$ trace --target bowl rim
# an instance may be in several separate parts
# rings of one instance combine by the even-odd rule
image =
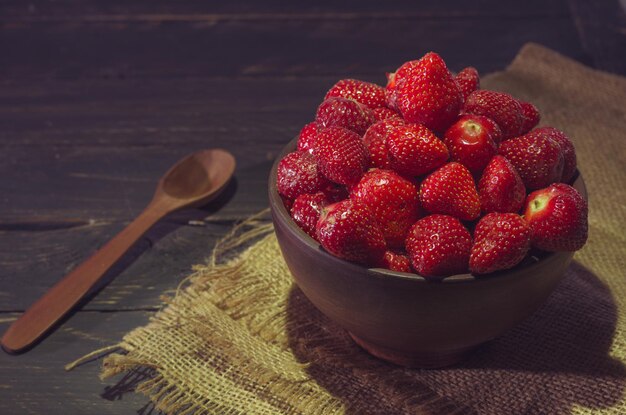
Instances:
[[[519,271],[528,271],[543,262],[560,254],[573,254],[573,252],[566,251],[560,252],[547,252],[543,251],[538,255],[526,256],[521,263],[512,268],[479,275],[469,273],[457,274],[440,278],[425,277],[416,273],[409,273],[374,267],[372,268],[342,259],[327,252],[321,245],[294,223],[278,192],[276,182],[278,162],[287,154],[296,150],[297,136],[284,146],[276,157],[271,168],[268,183],[269,201],[272,213],[278,217],[294,235],[298,240],[309,248],[324,256],[325,260],[329,260],[340,266],[352,268],[378,278],[393,279],[423,283],[464,284],[480,282],[496,279],[500,281],[509,276],[517,275]],[[588,202],[588,196],[585,183],[578,169],[569,184],[575,187]]]

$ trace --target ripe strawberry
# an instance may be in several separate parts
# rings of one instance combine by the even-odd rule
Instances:
[[[497,146],[501,133],[499,129],[495,123],[487,117],[469,114],[462,117],[446,131],[444,141],[450,153],[451,160],[456,161],[466,166],[472,174],[479,175],[494,155],[497,154]]]
[[[408,232],[411,226],[420,216],[418,189],[413,183],[390,170],[372,169],[363,176],[360,181],[351,191],[350,198],[368,206],[373,218],[377,221],[382,231],[388,246],[394,248],[402,248]]]
[[[472,176],[466,167],[456,162],[450,162],[432,173],[421,183],[420,190],[420,200],[423,208],[427,211],[433,213],[439,213],[453,216],[463,220],[475,220],[480,214],[480,200]]]
[[[466,67],[457,74],[455,78],[458,84],[462,94],[464,102],[467,98],[473,91],[480,89],[480,83],[479,74],[476,68],[472,67]]]
[[[417,70],[420,64],[420,60],[415,60],[406,62],[399,68],[393,73],[387,73],[387,84],[385,88],[385,92],[387,104],[388,107],[394,110],[398,111],[398,108],[396,104],[396,81],[403,83],[405,82],[407,77]]]
[[[303,194],[298,196],[294,201],[290,211],[292,217],[295,223],[303,230],[313,238],[316,239],[316,232],[315,228],[321,213],[322,208],[331,203],[323,192],[318,192],[314,194]]]
[[[411,273],[410,261],[407,255],[391,251],[386,251],[384,255],[383,262],[381,265],[383,267],[394,271]]]
[[[536,106],[529,102],[518,100],[520,104],[522,111],[523,121],[521,129],[519,135],[525,134],[533,129],[539,122],[541,117],[539,111]]]
[[[419,124],[407,124],[393,127],[389,129],[386,142],[387,152],[390,167],[394,170],[403,175],[410,176],[417,176],[425,174],[444,164],[448,158],[448,150],[443,142],[436,137],[434,133],[424,126]]]
[[[290,211],[293,204],[293,199],[291,199],[281,194],[279,194],[280,197],[286,210],[289,212]]]
[[[390,164],[389,163],[388,152],[386,143],[389,132],[392,127],[404,124],[404,120],[400,118],[392,118],[380,121],[370,126],[363,137],[363,141],[368,149],[370,156],[370,167],[389,168]]]
[[[588,231],[588,206],[586,201],[578,191],[571,186],[561,183],[555,183],[546,188],[531,193],[527,198],[524,216],[530,226],[531,232],[531,244],[535,247],[547,251],[576,251],[583,247],[587,239]]]
[[[318,167],[314,156],[307,152],[293,152],[288,154],[279,162],[277,172],[277,189],[280,194],[290,199],[294,199],[302,194],[309,193],[314,193],[323,189],[329,185],[329,181],[323,176]]]
[[[419,123],[434,131],[445,131],[454,121],[458,115],[463,103],[462,95],[458,85],[441,57],[435,53],[431,52],[425,55],[418,61],[407,62],[397,70],[388,84],[388,102],[392,108],[397,109],[406,121],[412,123]]]
[[[541,127],[543,128],[536,129],[535,132],[545,134],[560,145],[564,158],[564,164],[563,173],[560,180],[562,182],[567,183],[573,178],[576,171],[577,162],[575,150],[574,146],[570,139],[565,134],[565,133],[553,127]]]
[[[401,119],[402,121],[402,116],[398,113],[392,109],[387,107],[380,107],[372,109],[372,112],[377,120],[380,121],[388,119]]]
[[[513,166],[507,159],[499,155],[494,156],[486,167],[478,184],[478,190],[481,202],[482,211],[486,213],[493,212],[519,212],[523,205],[526,194],[524,185],[519,175]]]
[[[298,137],[297,144],[297,151],[306,151],[312,154],[314,151],[315,141],[317,133],[317,125],[314,121],[305,125],[301,130]]]
[[[339,81],[326,93],[325,100],[332,97],[340,97],[350,99],[358,102],[372,109],[386,106],[385,89],[382,87],[373,83],[352,79],[343,79]]]
[[[471,251],[469,265],[470,271],[477,274],[484,274],[513,267],[523,260],[530,248],[530,229],[528,223],[520,216],[514,213],[490,213],[480,219],[474,230],[474,241]]]
[[[542,188],[560,180],[563,174],[564,160],[560,145],[549,137],[545,131],[537,130],[533,130],[528,134],[508,140],[502,143],[499,148],[499,153],[508,159],[516,169],[525,185],[527,189],[532,190]]]
[[[383,235],[376,222],[371,216],[369,209],[364,205],[348,199],[322,208],[322,212],[316,226],[316,232],[317,238],[323,247],[330,253],[346,260],[363,264],[376,266],[382,262],[386,247]]]
[[[478,90],[471,93],[466,100],[463,110],[464,112],[488,117],[497,123],[501,130],[503,135],[503,141],[519,135],[524,119],[521,106],[517,100],[508,94],[487,90]]]
[[[323,175],[335,183],[350,185],[356,184],[359,180],[368,166],[369,160],[368,152],[359,135],[352,131],[339,127],[331,127],[320,130],[317,135],[317,148],[315,154],[319,168]]]
[[[317,109],[316,120],[319,129],[326,127],[341,127],[352,130],[361,136],[375,120],[375,116],[368,107],[353,100],[339,97],[332,97],[323,101]]]
[[[415,223],[409,232],[406,242],[406,248],[413,267],[417,273],[425,277],[443,277],[467,272],[472,241],[469,231],[463,226],[459,220],[451,216],[435,214],[422,218]]]

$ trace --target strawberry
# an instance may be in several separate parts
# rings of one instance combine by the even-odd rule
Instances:
[[[318,132],[315,156],[320,170],[325,177],[336,183],[348,185],[356,184],[363,174],[369,163],[369,158],[367,149],[363,143],[360,136],[355,132],[339,127],[329,127]]]
[[[289,212],[290,211],[293,204],[293,199],[287,197],[281,194],[279,194],[280,197],[286,210]]]
[[[474,91],[480,88],[479,72],[473,67],[467,67],[462,70],[456,75],[455,79],[461,91],[464,101],[468,99],[466,98]]]
[[[316,233],[315,228],[323,207],[331,203],[324,193],[320,192],[313,194],[301,194],[294,200],[290,212],[295,223],[303,230],[313,238],[316,239]]]
[[[405,124],[401,118],[392,117],[392,118],[380,121],[369,127],[363,137],[363,141],[368,149],[370,156],[370,167],[386,168],[390,167],[386,143],[389,131],[392,127]]]
[[[574,146],[570,139],[565,134],[565,133],[553,127],[544,127],[534,130],[538,133],[546,134],[551,139],[559,144],[564,157],[564,164],[563,173],[559,181],[566,183],[570,181],[574,176],[576,171],[577,163],[576,155]]]
[[[493,212],[519,212],[523,205],[526,194],[524,185],[519,175],[514,167],[507,159],[499,155],[495,155],[491,160],[483,172],[478,184],[478,190],[481,202],[482,211],[486,213]]]
[[[402,248],[407,234],[411,226],[420,216],[419,198],[417,187],[408,180],[389,170],[372,169],[363,176],[360,181],[351,191],[350,198],[368,206],[373,218],[377,221],[382,231],[388,246],[394,248]]]
[[[491,119],[497,123],[501,130],[503,135],[503,141],[519,135],[524,119],[521,106],[517,100],[508,94],[504,93],[487,90],[478,90],[471,93],[466,100],[463,110],[466,113],[485,116]]]
[[[315,141],[317,133],[317,125],[314,121],[305,125],[301,130],[298,137],[297,144],[297,151],[306,151],[312,154],[314,150]]]
[[[464,115],[445,132],[444,141],[450,153],[450,158],[466,166],[472,174],[479,175],[494,155],[497,154],[497,143],[499,140],[501,132],[495,123],[487,117],[474,115]]]
[[[352,79],[343,79],[339,81],[326,93],[325,100],[332,97],[340,97],[350,99],[358,102],[372,109],[386,106],[385,89],[382,87],[373,83]]]
[[[394,170],[403,175],[410,176],[417,176],[425,174],[444,164],[448,158],[448,151],[445,145],[434,133],[424,126],[419,124],[407,124],[393,127],[388,130],[388,134],[386,142],[387,152],[390,167]]]
[[[279,163],[277,170],[277,189],[280,194],[290,199],[294,199],[302,194],[309,193],[314,193],[323,189],[329,185],[329,181],[323,176],[318,167],[314,156],[307,152],[296,152],[288,153]]]
[[[381,266],[388,269],[394,271],[410,273],[411,271],[410,261],[407,255],[388,250],[385,252]]]
[[[406,121],[412,123],[419,123],[434,131],[445,131],[454,121],[458,115],[463,103],[462,95],[458,85],[446,66],[445,62],[438,54],[431,52],[425,55],[418,61],[407,62],[399,68],[390,81],[387,88],[388,98],[391,108],[397,109]]]
[[[376,120],[380,121],[388,119],[398,119],[402,120],[402,116],[398,113],[392,109],[387,107],[380,107],[372,109],[372,113],[373,113]]]
[[[586,201],[578,191],[571,186],[561,183],[555,183],[546,188],[532,192],[527,198],[524,215],[530,226],[532,246],[547,251],[576,251],[583,247],[587,239],[588,231],[588,206]]]
[[[406,242],[406,249],[412,265],[417,273],[425,277],[443,277],[467,272],[472,241],[469,231],[463,226],[459,220],[451,216],[435,214],[422,218],[415,223],[410,230]]]
[[[316,235],[320,243],[329,253],[346,260],[372,266],[376,266],[382,262],[386,248],[384,237],[377,223],[371,216],[369,209],[363,204],[348,199],[322,208],[321,214],[316,226]]]
[[[453,216],[463,220],[475,220],[480,214],[480,200],[472,176],[465,166],[456,162],[450,162],[432,173],[420,184],[420,200],[423,208],[427,211],[433,213],[439,213]]]
[[[530,248],[530,229],[528,223],[520,216],[514,213],[494,213],[488,214],[481,218],[474,230],[474,242],[471,249],[469,264],[470,272],[478,274],[484,274],[511,268],[518,264],[526,255]]]
[[[362,136],[367,129],[375,120],[375,116],[368,107],[353,100],[339,97],[332,97],[323,101],[317,109],[316,120],[319,129],[327,127],[342,127],[353,131]]]
[[[525,134],[533,129],[539,122],[541,117],[539,111],[536,106],[529,102],[518,100],[522,110],[523,121],[521,129],[519,135]]]
[[[508,159],[516,169],[525,185],[527,189],[533,190],[545,187],[554,182],[558,182],[562,177],[564,165],[564,159],[560,145],[549,137],[549,134],[541,130],[533,130],[528,134],[508,140],[502,143],[499,148],[499,153]]]

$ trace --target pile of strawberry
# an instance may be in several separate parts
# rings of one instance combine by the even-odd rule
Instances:
[[[332,254],[348,261],[436,278],[462,273],[484,274],[513,267],[524,259],[532,248],[547,251],[575,251],[583,246],[587,238],[587,202],[570,184],[576,174],[576,157],[573,144],[564,133],[553,127],[535,128],[541,117],[535,106],[504,93],[479,89],[479,73],[470,66],[453,77],[440,56],[431,52],[418,60],[407,62],[389,76],[386,87],[351,79],[340,80],[328,92],[317,110],[315,121],[305,126],[300,133],[296,151],[286,155],[278,164],[277,188],[295,223]]]

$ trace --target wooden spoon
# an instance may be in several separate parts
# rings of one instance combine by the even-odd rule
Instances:
[[[1,345],[8,353],[19,353],[30,347],[45,334],[75,306],[100,280],[105,273],[158,221],[169,213],[188,207],[199,206],[216,197],[225,187],[234,172],[236,159],[228,152],[221,149],[210,149],[194,153],[184,158],[177,163],[160,179],[152,200],[141,214],[131,223],[110,241],[88,259],[57,283],[10,326],[1,339]]]

